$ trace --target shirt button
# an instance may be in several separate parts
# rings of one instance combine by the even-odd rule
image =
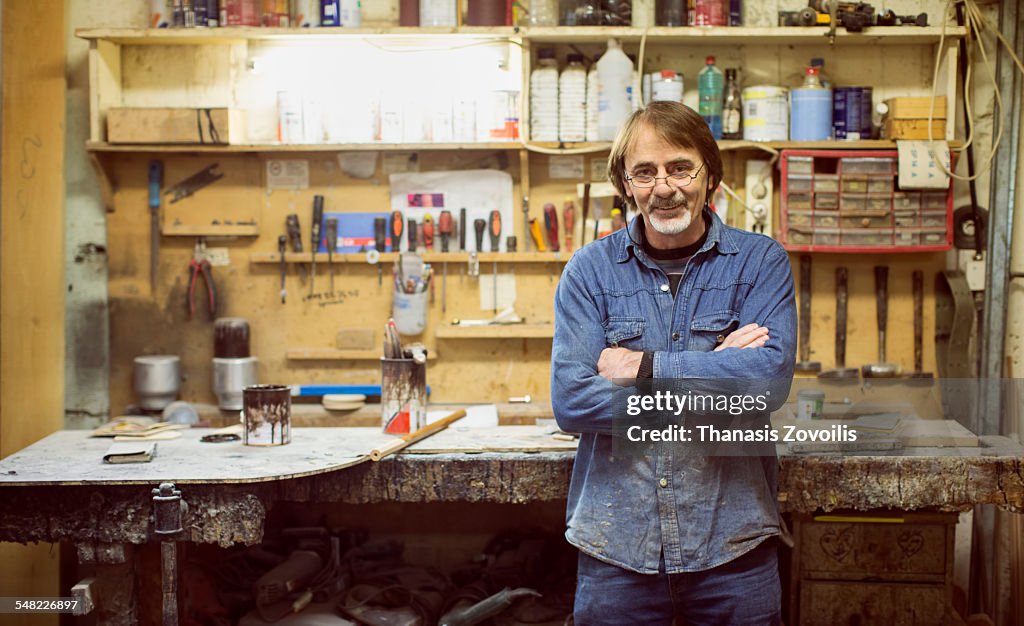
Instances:
[[[668,486],[668,482],[666,478],[661,478],[659,481],[659,485],[664,488]]]
[[[718,335],[716,338],[716,342],[719,343],[719,344],[724,342],[725,338],[725,336],[723,335]]]
[[[660,286],[660,290],[663,292],[667,292],[670,290],[670,286],[667,284],[663,284]]]
[[[679,332],[673,332],[671,337],[673,341],[678,341],[680,337],[680,336]]]

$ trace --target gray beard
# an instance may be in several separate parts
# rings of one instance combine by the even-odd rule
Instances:
[[[657,232],[663,235],[677,235],[685,231],[691,225],[692,219],[692,214],[688,207],[685,207],[683,213],[678,217],[668,219],[664,219],[657,217],[653,210],[649,213],[651,227]]]

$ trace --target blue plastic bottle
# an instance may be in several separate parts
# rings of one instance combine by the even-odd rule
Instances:
[[[723,73],[715,65],[715,56],[707,56],[706,61],[706,67],[700,71],[698,75],[699,113],[706,121],[716,141],[722,139],[722,114],[724,83]]]

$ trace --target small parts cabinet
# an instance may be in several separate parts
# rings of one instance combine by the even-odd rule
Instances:
[[[957,513],[877,512],[836,513],[824,515],[795,515],[793,521],[794,545],[790,600],[791,614],[788,623],[803,626],[939,626],[958,622],[952,604],[953,550]]]

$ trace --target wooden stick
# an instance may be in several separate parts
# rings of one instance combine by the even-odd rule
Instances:
[[[466,416],[466,410],[460,409],[439,420],[410,433],[404,435],[381,448],[372,450],[370,454],[371,460],[378,461],[387,456],[401,450],[410,445],[428,437],[433,434],[446,428],[452,423]]]

